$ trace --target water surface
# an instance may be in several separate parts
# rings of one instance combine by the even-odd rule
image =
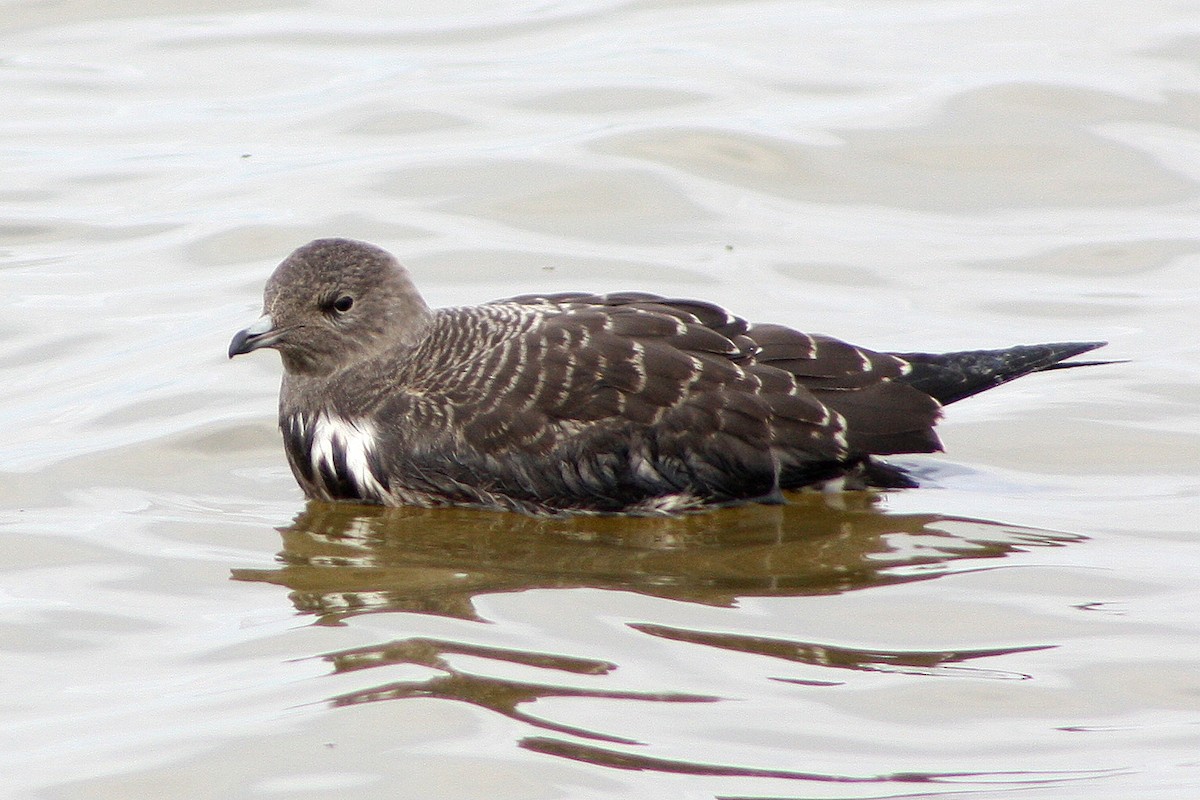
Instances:
[[[8,301],[0,339],[0,795],[24,798],[534,798],[1185,797],[1200,791],[1200,601],[1195,521],[1200,480],[1200,355],[1194,321],[1200,309],[1199,14],[1180,3],[646,2],[559,3],[224,3],[10,4],[0,29],[0,287]],[[263,280],[293,246],[329,234],[369,239],[398,253],[435,306],[537,291],[638,290],[715,299],[739,313],[890,350],[936,350],[1103,337],[1120,365],[1035,376],[952,407],[941,429],[948,454],[910,460],[926,488],[882,495],[797,496],[789,507],[749,507],[678,519],[537,520],[506,514],[305,504],[286,467],[273,416],[280,368],[271,353],[228,363],[228,338],[258,315]]]

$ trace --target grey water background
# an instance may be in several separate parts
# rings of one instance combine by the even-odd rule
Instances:
[[[5,3],[0,22],[0,508],[0,796],[19,798],[857,798],[864,797],[1183,798],[1200,793],[1200,479],[1200,9],[1183,2],[756,2],[123,2]],[[676,520],[534,520],[505,514],[306,506],[287,471],[275,427],[277,358],[224,359],[229,336],[257,316],[263,280],[292,247],[325,234],[365,238],[397,252],[435,306],[542,290],[640,290],[718,300],[738,313],[885,349],[956,349],[1069,339],[1109,339],[1104,355],[1129,363],[1032,377],[952,407],[942,428],[947,455],[912,460],[927,488],[879,496],[799,497],[791,507],[736,509]]]

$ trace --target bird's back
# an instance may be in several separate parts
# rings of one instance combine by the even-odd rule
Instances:
[[[394,491],[406,480],[416,496],[452,495],[456,502],[614,511],[647,504],[685,505],[765,497],[842,474],[872,454],[933,451],[939,447],[932,429],[940,406],[932,397],[899,381],[910,368],[903,359],[773,325],[752,325],[712,304],[630,293],[614,295],[570,294],[520,297],[481,306],[438,310],[428,336],[407,358],[395,378],[396,392],[375,411],[394,457],[388,469]]]

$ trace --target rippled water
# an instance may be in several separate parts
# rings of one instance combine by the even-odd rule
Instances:
[[[1200,391],[1200,13],[1184,2],[646,2],[599,3],[9,3],[0,30],[0,287],[8,301],[0,337],[0,789],[17,798],[929,797],[1176,798],[1200,792],[1200,594],[1197,590]],[[272,355],[226,362],[229,335],[256,317],[264,277],[291,248],[322,234],[366,238],[399,253],[437,306],[541,290],[643,290],[716,299],[740,313],[891,350],[942,349],[1105,337],[1120,365],[1035,376],[951,408],[942,430],[949,454],[911,460],[928,488],[878,496],[800,497],[789,507],[752,507],[672,520],[543,520],[481,512],[306,506],[286,469],[273,417],[280,366]]]

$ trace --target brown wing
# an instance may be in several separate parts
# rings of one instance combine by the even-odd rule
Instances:
[[[556,305],[566,309],[604,309],[619,322],[606,332],[651,345],[650,380],[637,385],[616,384],[624,400],[609,394],[582,400],[597,416],[624,413],[642,421],[659,423],[664,414],[651,415],[654,409],[682,405],[689,420],[715,407],[729,421],[738,421],[731,415],[756,418],[761,405],[750,398],[764,400],[770,412],[771,444],[803,463],[811,459],[940,450],[940,443],[932,429],[941,414],[939,402],[903,381],[911,366],[898,356],[870,351],[827,336],[807,334],[776,324],[751,324],[713,304],[640,293],[601,295],[569,293],[514,298],[513,302]],[[603,358],[588,365],[636,372],[636,356],[593,330],[593,342],[603,342]],[[696,356],[703,362],[697,377],[676,356]],[[835,413],[832,420],[818,414],[818,403]],[[712,428],[712,419],[695,419],[704,431]],[[721,399],[711,397],[714,384],[723,388]],[[674,327],[662,324],[662,316],[674,322]]]
[[[870,351],[827,336],[806,334],[778,325],[753,325],[747,333],[762,348],[757,357],[759,362],[782,369],[813,394],[815,398],[844,417],[848,447],[853,455],[938,452],[942,447],[933,429],[940,416],[940,403],[929,395],[903,382],[912,367],[907,361],[894,355]]]
[[[618,508],[642,498],[689,492],[712,499],[758,497],[838,475],[849,464],[871,453],[935,449],[930,429],[939,406],[926,395],[890,380],[905,368],[902,360],[776,326],[753,326],[712,304],[640,294],[527,296],[490,305],[441,312],[450,335],[434,337],[441,350],[421,354],[422,374],[410,386],[423,407],[446,409],[443,429],[454,443],[440,445],[437,470],[454,472],[456,481],[489,483],[508,495],[563,499],[563,506],[584,497],[599,508]],[[464,330],[487,329],[487,347]]]
[[[939,404],[926,394],[896,381],[909,369],[904,359],[855,347],[830,337],[806,334],[778,325],[751,325],[713,304],[635,293],[612,295],[572,294],[516,298],[515,302],[553,305],[561,312],[545,320],[537,335],[547,338],[547,362],[554,367],[548,383],[563,390],[541,406],[550,417],[563,420],[623,419],[658,427],[673,449],[700,448],[707,439],[733,437],[735,448],[773,446],[786,473],[791,466],[795,483],[808,478],[807,466],[815,462],[851,459],[868,454],[935,451],[941,446],[931,429],[939,417]]]

